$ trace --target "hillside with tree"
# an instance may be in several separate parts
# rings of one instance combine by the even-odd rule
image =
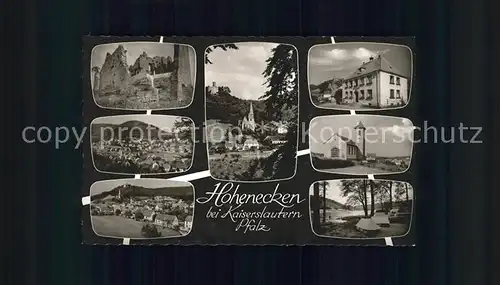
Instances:
[[[211,119],[219,120],[222,123],[228,123],[237,126],[242,119],[247,115],[250,109],[250,102],[253,105],[255,121],[259,124],[262,120],[267,121],[270,119],[267,115],[266,108],[266,104],[265,100],[244,100],[232,95],[230,88],[224,87],[226,88],[220,88],[216,95],[206,91],[206,111]]]
[[[92,200],[96,200],[103,199],[109,197],[116,197],[120,194],[122,198],[135,197],[151,197],[163,195],[182,199],[191,200],[193,197],[193,190],[191,186],[166,187],[162,188],[148,188],[129,184],[125,184],[120,186],[116,187],[111,190],[92,195]]]

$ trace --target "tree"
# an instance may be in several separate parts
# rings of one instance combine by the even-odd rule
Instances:
[[[398,182],[396,183],[395,184],[395,197],[396,201],[401,202],[402,202],[404,198],[403,197],[405,194],[405,189],[402,184],[403,184],[402,182]]]
[[[393,205],[393,193],[392,186],[393,188],[393,183],[392,181],[388,181],[388,185],[389,199],[389,209],[392,209]]]
[[[137,220],[142,220],[144,217],[143,213],[139,211],[137,211],[136,213],[135,211],[134,218]]]
[[[326,189],[329,184],[327,181],[322,181],[321,184],[322,184],[323,194],[323,223],[326,223],[326,207],[327,209],[326,200]]]
[[[174,125],[174,132],[176,132],[179,139],[184,140],[190,141],[192,144],[193,138],[193,132],[192,134],[193,128],[193,123],[190,118],[184,117],[180,117],[175,120]]]
[[[230,129],[231,128],[227,128],[224,135],[224,141],[226,141],[231,142],[232,140],[232,133]]]
[[[367,183],[366,179],[361,180],[355,179],[357,180],[342,180],[341,185],[342,183],[341,190],[341,196],[347,197],[346,205],[354,206],[358,205],[362,205],[365,217],[368,217],[368,212],[367,189]]]
[[[377,180],[377,181],[370,180],[370,188],[372,200],[372,216],[374,213],[376,201],[380,202],[379,203],[386,212],[392,208],[392,181],[381,181]]]
[[[409,202],[409,196],[408,183],[404,183],[405,185],[406,202]]]
[[[313,191],[312,204],[313,202],[312,208],[313,210],[312,217],[313,228],[317,233],[320,229],[320,196],[319,192],[320,192],[319,186],[319,182],[315,182],[313,185]]]
[[[234,44],[220,44],[218,45],[214,45],[207,48],[205,52],[205,64],[212,64],[208,57],[209,53],[210,53],[216,49],[221,49],[224,51],[226,51],[230,49],[236,50],[240,49]]]
[[[91,68],[92,72],[94,72],[93,89],[94,90],[98,90],[100,82],[99,83],[100,75],[100,68],[97,66],[95,66]]]
[[[121,210],[120,209],[116,209],[115,211],[115,215],[118,216],[121,214]]]
[[[124,216],[128,218],[132,217],[133,215],[131,210],[127,210],[124,212]]]
[[[148,223],[141,228],[141,233],[143,237],[152,238],[157,237],[161,237],[161,232],[159,232],[155,225]]]
[[[263,166],[266,177],[285,177],[290,176],[292,168],[295,164],[296,157],[297,141],[298,96],[297,59],[297,53],[294,47],[289,45],[279,45],[272,49],[272,55],[266,60],[267,66],[263,73],[266,79],[267,91],[260,99],[264,100],[266,105],[266,110],[272,119],[279,121],[288,121],[288,131],[285,138],[286,142],[270,156],[268,158]]]
[[[263,73],[264,77],[266,78],[267,92],[259,98],[266,101],[267,112],[273,115],[275,120],[280,121],[295,122],[297,118],[298,93],[297,62],[297,53],[294,47],[289,45],[279,45],[272,50],[272,56],[266,60],[267,66]]]
[[[365,217],[368,217],[368,208],[367,191],[367,184],[368,184],[366,179],[363,179],[363,193],[365,209]]]

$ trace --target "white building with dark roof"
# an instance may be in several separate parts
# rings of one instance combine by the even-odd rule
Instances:
[[[178,218],[176,216],[172,215],[163,214],[159,214],[155,216],[154,223],[159,226],[165,227],[176,226],[179,224]]]
[[[320,145],[319,152],[324,157],[329,159],[350,160],[356,160],[362,158],[362,153],[360,149],[356,143],[350,139],[340,135],[338,133],[334,133],[333,135],[322,144]]]
[[[408,96],[409,82],[408,78],[387,61],[383,56],[380,55],[376,58],[371,57],[369,61],[364,63],[353,73],[344,79],[342,87],[342,99],[343,103],[352,104],[359,104],[366,107],[383,108],[390,107],[403,106],[407,104],[408,100]]]

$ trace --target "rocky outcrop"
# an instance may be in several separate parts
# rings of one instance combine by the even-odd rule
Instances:
[[[177,45],[174,50],[174,60],[177,64],[177,69],[176,76],[175,80],[177,85],[177,102],[188,102],[191,100],[193,89],[193,85],[191,73],[190,58],[190,47],[182,45]]]
[[[119,45],[112,54],[107,53],[105,60],[100,72],[99,87],[100,90],[107,89],[115,89],[122,90],[126,88],[130,77],[128,69],[126,54],[127,51],[125,49],[122,45]]]
[[[170,56],[166,57],[160,56],[149,57],[146,52],[143,52],[129,69],[131,76],[134,76],[141,73],[147,73],[152,74],[153,71],[155,75],[156,74],[160,74],[170,72],[174,70],[174,67],[172,59]]]

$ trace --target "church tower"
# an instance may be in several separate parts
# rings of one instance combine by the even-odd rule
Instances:
[[[253,131],[254,129],[255,131],[255,120],[254,118],[253,105],[251,101],[250,110],[248,116],[248,120],[250,125]]]
[[[253,105],[251,101],[250,108],[248,115],[243,118],[242,125],[241,125],[243,130],[248,129],[252,131],[255,131],[256,127],[255,118],[254,119]]]
[[[365,151],[366,149],[365,132],[366,128],[364,126],[361,121],[358,121],[356,126],[353,128],[356,130],[357,134],[357,138],[358,144],[361,140],[362,144],[362,158],[363,160],[366,159],[366,155]]]

